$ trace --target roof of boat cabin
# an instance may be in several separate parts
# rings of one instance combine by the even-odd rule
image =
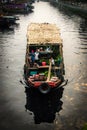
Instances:
[[[27,44],[48,44],[46,43],[52,44],[56,44],[54,43],[58,44],[56,43],[61,44],[62,44],[62,40],[60,36],[60,31],[58,27],[57,28],[56,24],[44,23],[32,23],[28,25],[27,32]]]

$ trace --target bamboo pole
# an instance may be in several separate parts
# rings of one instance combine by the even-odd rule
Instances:
[[[47,82],[50,81],[51,73],[52,63],[50,59],[50,63],[48,73]]]

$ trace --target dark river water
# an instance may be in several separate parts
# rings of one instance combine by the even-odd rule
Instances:
[[[17,23],[19,24],[14,25],[11,29],[7,30],[0,30],[0,129],[3,130],[60,130],[81,130],[82,126],[87,122],[87,20],[69,12],[64,11],[54,7],[46,2],[35,2],[34,5],[34,12],[27,15],[19,15],[20,19]],[[27,43],[26,39],[27,25],[32,22],[44,22],[55,23],[60,28],[61,36],[63,40],[63,51],[65,71],[65,79],[68,79],[68,84],[64,88],[59,89],[57,93],[52,93],[48,96],[44,96],[37,93],[30,93],[25,92],[25,86],[19,81],[23,80],[23,67],[25,62],[26,44]],[[25,111],[27,107],[28,111]]]

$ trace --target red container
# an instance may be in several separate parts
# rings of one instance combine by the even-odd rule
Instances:
[[[46,66],[46,62],[42,62],[42,66]]]

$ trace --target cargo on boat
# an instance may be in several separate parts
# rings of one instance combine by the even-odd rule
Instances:
[[[46,23],[30,23],[27,29],[27,40],[26,53],[24,69],[24,74],[26,83],[26,87],[33,89],[36,89],[40,91],[41,93],[46,94],[51,91],[56,89],[62,86],[62,84],[64,81],[64,71],[63,54],[63,53],[62,49],[63,45],[62,41],[63,42],[60,36],[60,31],[58,27],[54,24]]]

